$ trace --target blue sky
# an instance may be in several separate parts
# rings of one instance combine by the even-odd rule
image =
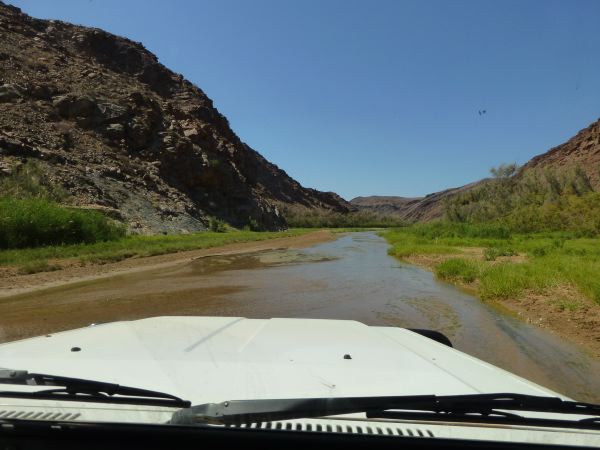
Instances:
[[[234,130],[246,142],[306,186],[335,191],[347,199],[360,195],[391,195],[416,196],[474,181],[487,175],[490,167],[503,162],[524,162],[573,136],[600,116],[600,30],[600,2],[563,0],[468,1],[236,0],[203,1],[163,0],[9,0],[34,17],[53,18],[100,28],[139,41],[158,56],[161,62],[201,87],[229,119]]]

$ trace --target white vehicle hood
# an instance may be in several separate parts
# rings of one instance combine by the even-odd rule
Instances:
[[[240,399],[435,394],[439,395],[504,392],[554,396],[558,394],[463,353],[405,329],[385,327],[371,327],[352,321],[289,319],[258,320],[230,317],[158,317],[148,319],[99,325],[0,345],[0,367],[110,382],[169,393],[198,404]],[[285,429],[308,431],[321,429],[347,433],[497,441],[549,444],[600,446],[600,434],[597,430],[540,428],[516,425],[485,426],[465,423],[392,421],[368,419],[362,413],[348,416],[283,421],[277,424]],[[87,402],[0,397],[0,419],[27,419],[57,421],[120,422],[155,424],[166,424],[178,408],[167,406],[122,405]],[[41,389],[34,386],[0,385],[0,389],[19,390]],[[261,429],[270,425],[258,424]]]
[[[233,317],[183,317],[159,317],[140,320],[109,323],[0,345],[0,367],[98,380],[166,392],[190,400],[193,404],[238,399],[439,394],[464,394],[494,392],[507,392],[554,396],[558,394],[468,355],[407,330],[399,328],[367,326],[355,321],[296,319],[278,319],[262,320]]]

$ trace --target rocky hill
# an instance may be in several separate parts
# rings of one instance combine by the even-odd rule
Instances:
[[[550,169],[559,175],[578,166],[585,172],[595,190],[600,190],[600,119],[579,132],[576,136],[565,143],[531,159],[528,163],[523,166],[515,176],[517,180],[534,171],[544,171]],[[464,186],[430,194],[424,197],[412,198],[385,196],[357,197],[351,200],[350,203],[361,210],[368,210],[386,214],[392,214],[408,221],[426,221],[443,217],[446,203],[457,195],[466,193],[482,185],[486,180],[481,180]]]
[[[102,209],[128,223],[131,229],[143,232],[179,232],[205,229],[209,216],[218,217],[236,226],[252,223],[268,229],[276,229],[286,226],[277,205],[286,204],[346,212],[350,206],[337,195],[305,188],[240,140],[204,92],[180,75],[169,70],[139,43],[96,29],[77,26],[63,22],[32,19],[17,8],[0,3],[0,175],[9,173],[29,158],[40,161],[51,179],[66,188],[74,205]]]
[[[351,204],[360,210],[372,211],[380,214],[396,216],[408,222],[416,222],[427,221],[443,217],[444,213],[444,206],[446,201],[458,193],[466,192],[480,182],[476,182],[459,188],[453,188],[419,197],[411,198],[392,196],[377,196],[357,197],[349,201]]]
[[[370,210],[379,214],[390,215],[401,215],[412,205],[419,202],[423,197],[412,198],[393,196],[360,196],[350,200],[350,203],[356,207],[363,210]]]
[[[545,153],[532,158],[529,162],[522,167],[521,172],[523,174],[532,170],[539,170],[552,169],[558,172],[570,169],[574,166],[579,166],[586,174],[595,190],[600,189],[600,120],[598,120],[579,132],[572,138],[565,143],[551,149]]]

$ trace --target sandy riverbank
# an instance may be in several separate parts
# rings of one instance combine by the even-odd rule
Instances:
[[[90,281],[113,276],[171,266],[188,262],[194,259],[210,256],[246,253],[277,249],[298,248],[308,247],[323,242],[335,239],[336,235],[330,231],[320,230],[297,236],[231,244],[223,246],[193,250],[148,257],[126,259],[118,262],[102,264],[89,264],[83,265],[75,263],[53,272],[43,272],[27,275],[21,275],[14,271],[8,271],[0,272],[0,299],[53,287],[57,287],[85,281]]]

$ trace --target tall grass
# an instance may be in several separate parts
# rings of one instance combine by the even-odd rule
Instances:
[[[98,212],[67,207],[58,203],[68,201],[68,195],[64,189],[51,181],[42,163],[32,159],[14,168],[10,176],[0,179],[0,249],[23,248],[56,245],[88,243],[119,239],[125,235],[125,228],[104,216]]]
[[[25,163],[15,167],[10,175],[0,179],[0,197],[23,199],[34,198],[41,198],[58,202],[64,202],[69,196],[62,186],[58,185],[50,180],[44,167],[39,161],[32,159],[28,159]]]
[[[478,295],[485,299],[497,299],[518,298],[529,292],[543,294],[554,288],[561,287],[574,288],[582,294],[600,304],[600,239],[579,237],[577,232],[511,233],[507,233],[495,225],[442,222],[416,225],[387,231],[382,234],[391,244],[389,253],[398,257],[426,254],[441,255],[443,260],[432,268],[440,278],[461,283],[475,283]],[[469,247],[484,248],[482,253],[468,251]],[[516,254],[520,255],[519,260],[510,260]],[[458,258],[452,256],[457,253]]]
[[[428,223],[420,224],[411,228],[411,232],[416,235],[429,239],[448,238],[475,238],[498,239],[506,239],[511,237],[511,232],[509,228],[504,225],[497,223],[466,223],[442,221],[434,221]]]
[[[0,198],[0,249],[36,247],[40,246],[83,243],[91,243],[119,239],[125,235],[125,229],[96,211],[81,210],[65,207],[44,198],[19,199],[13,198]]]
[[[465,283],[473,283],[479,275],[480,271],[479,265],[475,262],[467,259],[459,258],[451,258],[435,266],[435,272],[438,277],[448,280],[458,280]]]

